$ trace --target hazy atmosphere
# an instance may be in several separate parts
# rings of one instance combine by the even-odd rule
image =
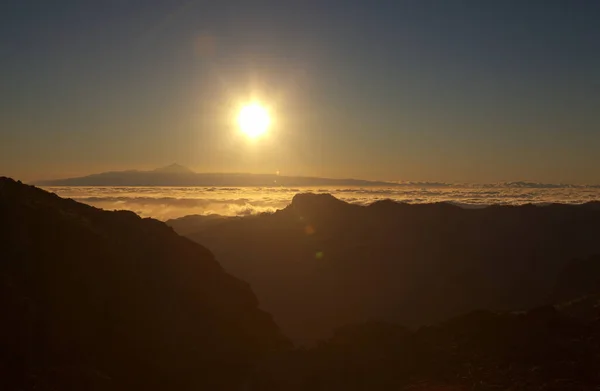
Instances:
[[[248,172],[387,180],[465,182],[529,181],[600,184],[599,126],[600,45],[599,2],[589,1],[472,1],[460,2],[407,0],[366,2],[357,0],[259,1],[61,0],[51,1],[5,1],[0,7],[0,79],[2,87],[0,129],[0,167],[3,174],[29,181],[74,176],[113,170],[150,169],[176,161],[199,172]],[[241,106],[256,101],[269,110],[271,120],[269,132],[258,140],[241,136],[234,120]]]
[[[0,391],[600,391],[600,0],[7,0],[0,2],[0,364]]]

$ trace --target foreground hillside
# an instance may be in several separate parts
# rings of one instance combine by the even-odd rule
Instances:
[[[410,331],[400,326],[386,323],[370,322],[338,328],[332,337],[310,349],[285,353],[273,360],[263,370],[259,378],[262,383],[256,389],[293,391],[308,390],[382,391],[389,390],[434,391],[487,391],[498,390],[527,391],[536,390],[559,391],[596,391],[600,383],[600,324],[597,306],[599,296],[596,295],[589,308],[596,306],[593,319],[586,320],[570,314],[570,305],[559,311],[552,306],[542,307],[523,313],[496,313],[485,311],[473,312],[432,326]]]
[[[327,336],[333,328],[343,324],[377,320],[396,322],[410,326],[436,322],[476,309],[508,310],[529,308],[550,302],[560,273],[573,258],[584,258],[600,252],[600,204],[533,206],[495,206],[479,209],[465,209],[448,204],[409,205],[388,201],[381,201],[366,207],[344,203],[329,195],[299,194],[288,207],[273,214],[237,218],[219,219],[213,216],[183,219],[170,222],[175,228],[213,251],[226,270],[250,283],[264,308],[273,315],[285,334],[300,342],[311,342]]]
[[[597,206],[531,208],[491,208],[485,212],[464,212],[447,205],[427,205],[416,208],[385,202],[366,208],[348,205],[326,196],[299,196],[289,208],[273,215],[226,219],[214,216],[186,219],[173,224],[182,229],[197,229],[209,239],[219,231],[230,243],[229,250],[241,257],[228,265],[248,275],[284,321],[295,332],[305,325],[310,334],[332,325],[333,333],[310,348],[291,349],[268,314],[257,309],[257,301],[247,284],[225,273],[208,250],[178,235],[165,224],[127,212],[103,211],[0,177],[0,223],[2,227],[0,277],[0,390],[96,390],[100,391],[159,390],[245,390],[250,391],[375,390],[467,391],[475,390],[595,390],[600,383],[600,256],[593,256],[562,262],[558,256],[593,251],[597,229]],[[476,311],[413,330],[392,322],[362,321],[369,318],[397,319],[430,312],[439,315],[479,304],[527,303],[538,299],[556,303],[521,312]],[[423,246],[409,254],[447,255],[448,265],[434,257],[409,260],[392,251],[406,246],[407,239]],[[522,271],[532,267],[531,253],[547,259],[532,278]],[[496,265],[499,248],[518,257]],[[464,239],[477,234],[487,251]],[[503,295],[493,296],[485,287],[493,284]],[[401,296],[397,286],[419,295]],[[504,240],[504,246],[490,239],[491,232]],[[476,269],[465,276],[459,273],[467,266]],[[421,270],[413,263],[428,261]],[[459,245],[471,244],[458,255]],[[481,259],[465,256],[482,253]],[[430,266],[441,275],[425,270]]]
[[[157,390],[238,389],[248,382],[254,361],[286,344],[269,314],[257,309],[258,303],[248,284],[226,273],[207,249],[177,234],[163,223],[150,219],[142,219],[131,212],[107,212],[69,200],[7,178],[0,178],[0,314],[0,390]]]

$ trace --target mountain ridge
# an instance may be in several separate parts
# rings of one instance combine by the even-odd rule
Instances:
[[[335,324],[352,323],[374,319],[414,326],[433,323],[458,314],[481,308],[500,310],[523,309],[546,303],[551,295],[558,276],[571,259],[600,253],[600,203],[592,202],[579,205],[553,204],[541,206],[530,204],[517,206],[499,205],[467,210],[451,203],[409,204],[386,200],[363,206],[343,202],[328,194],[298,194],[287,207],[270,214],[231,218],[218,218],[178,221],[172,224],[190,238],[205,245],[215,253],[226,270],[251,283],[265,309],[272,313],[287,336],[308,343],[326,335]]]
[[[267,353],[289,345],[270,315],[259,308],[258,300],[247,283],[225,272],[209,249],[176,234],[172,228],[157,220],[140,217],[129,211],[104,211],[0,176],[0,213],[2,261],[0,265],[0,309],[6,316],[0,326],[0,389],[65,389],[65,384],[73,384],[72,389],[142,389],[155,390],[174,389],[189,390],[203,388],[226,390],[241,387],[250,375],[254,363]]]
[[[227,173],[197,173],[186,167],[174,163],[168,166],[146,171],[133,170],[104,172],[85,176],[61,179],[34,181],[33,185],[44,186],[262,186],[266,187],[275,186],[333,186],[337,185],[346,186],[397,186],[392,182],[363,180],[359,179],[342,179],[296,176],[286,176],[275,174]]]
[[[189,168],[176,163],[173,163],[167,166],[157,168],[153,170],[154,172],[171,173],[181,173],[190,174],[195,172]]]
[[[546,189],[598,189],[600,185],[595,184],[548,183],[525,181],[512,181],[493,183],[459,183],[416,181],[371,180],[348,178],[332,178],[308,176],[289,176],[276,174],[233,172],[197,172],[177,163],[149,170],[139,170],[135,169],[101,172],[78,177],[38,180],[30,183],[34,185],[45,186],[243,186],[262,186],[266,187],[275,186],[356,186],[373,187],[377,186],[398,187],[439,188],[485,188]]]

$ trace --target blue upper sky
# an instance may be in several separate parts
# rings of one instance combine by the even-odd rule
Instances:
[[[572,0],[455,0],[331,1],[323,0],[231,1],[179,0],[56,0],[52,1],[10,0],[0,4],[0,174],[28,180],[118,169],[151,168],[176,161],[200,171],[280,172],[290,174],[398,180],[493,182],[515,180],[600,183],[600,56],[600,1]],[[268,138],[250,142],[239,135],[233,120],[241,103],[258,100],[272,109],[273,125]]]

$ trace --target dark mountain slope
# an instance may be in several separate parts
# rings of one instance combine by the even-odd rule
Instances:
[[[575,300],[579,299],[584,296],[600,294],[600,254],[586,258],[574,259],[567,264],[561,272],[550,300],[552,302],[559,302]]]
[[[208,250],[174,233],[171,228],[156,220],[143,219],[130,212],[105,212],[5,178],[0,178],[0,310],[3,316],[0,326],[0,389],[62,389],[158,390],[171,389],[234,389],[246,381],[252,363],[265,353],[285,344],[269,314],[257,309],[257,300],[246,283],[225,273]]]
[[[205,229],[213,225],[218,224],[230,219],[235,219],[236,217],[217,215],[219,214],[212,214],[208,215],[188,215],[183,217],[167,220],[166,224],[170,226],[179,234],[184,236],[190,234],[192,234]]]
[[[326,335],[333,328],[342,324],[359,322],[371,319],[392,321],[411,326],[434,322],[475,309],[507,309],[528,308],[548,301],[559,273],[570,259],[600,253],[600,211],[595,204],[533,206],[495,206],[479,209],[465,209],[445,203],[414,205],[383,201],[364,207],[345,203],[329,195],[299,194],[290,206],[273,214],[225,220],[188,236],[214,251],[227,271],[250,282],[264,308],[271,312],[286,334],[300,340],[312,340]]]
[[[524,390],[596,390],[600,381],[600,323],[597,316],[589,321],[583,321],[548,306],[517,314],[476,311],[433,326],[425,327],[413,332],[392,324],[373,322],[345,326],[336,330],[333,336],[311,349],[287,353],[265,366],[261,377],[265,390],[416,390],[421,391]]]

